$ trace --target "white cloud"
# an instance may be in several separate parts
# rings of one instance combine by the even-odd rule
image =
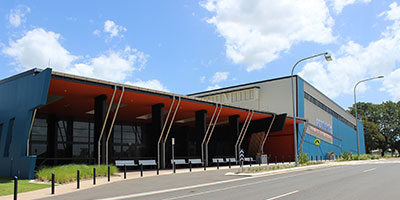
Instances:
[[[156,90],[162,91],[169,92],[168,88],[162,84],[159,80],[157,80],[153,79],[155,80],[151,80],[145,81],[139,80],[135,82],[133,82],[127,81],[125,84],[131,85],[139,87],[151,89]]]
[[[206,91],[210,90],[219,89],[222,87],[217,84],[216,85],[210,86],[209,85],[206,89]]]
[[[252,1],[240,0],[235,1],[227,0],[209,0],[201,4],[203,7],[214,15],[206,21],[213,24],[220,35],[225,38],[226,54],[235,64],[245,64],[248,71],[264,68],[264,65],[278,58],[281,52],[289,49],[295,43],[306,41],[320,43],[330,43],[336,39],[332,34],[332,29],[334,22],[330,15],[327,7],[325,1],[321,0],[296,1],[290,0],[256,0]]]
[[[144,53],[139,51],[135,49],[131,49],[129,46],[122,51],[110,51],[97,57],[92,58],[85,63],[78,63],[73,65],[68,71],[70,73],[77,74],[85,76],[94,77],[106,80],[119,82],[124,80],[135,70],[140,70],[147,61],[147,57]]]
[[[82,61],[78,62],[78,59],[83,57],[73,55],[60,44],[60,34],[59,34],[39,28],[37,28],[27,32],[22,38],[15,41],[11,40],[9,46],[2,48],[2,53],[11,57],[14,61],[13,63],[16,67],[17,71],[21,71],[35,67],[40,68],[46,68],[49,62],[51,63],[50,67],[57,71],[92,77],[112,81],[121,82],[131,75],[133,71],[142,69],[146,63],[148,56],[142,52],[128,46],[122,50],[110,50],[96,57],[86,58]]]
[[[14,58],[15,62],[13,63],[17,68],[18,72],[24,70],[37,67],[42,68],[47,66],[50,61],[51,67],[59,71],[67,71],[68,67],[69,67],[71,62],[75,60],[77,56],[72,55],[59,42],[60,38],[60,34],[49,31],[48,32],[41,28],[37,28],[27,32],[23,37],[15,41],[10,40],[9,46],[2,49],[3,53],[13,58]]]
[[[109,33],[109,37],[111,38],[119,36],[119,37],[123,37],[122,33],[121,35],[120,33],[127,30],[126,28],[120,25],[115,24],[115,22],[110,20],[106,20],[104,24],[104,31],[105,33]]]
[[[22,24],[26,22],[26,14],[31,12],[29,7],[20,5],[15,9],[11,9],[9,14],[7,17],[9,21],[10,24],[15,27],[19,27]]]
[[[217,83],[221,82],[225,80],[227,80],[228,76],[229,76],[229,72],[216,72],[211,79],[210,82],[214,84]]]
[[[392,98],[396,101],[399,101],[400,99],[400,69],[396,69],[396,70],[392,72],[386,77],[385,78],[383,82],[384,87],[381,88],[382,91],[385,91],[389,93]]]
[[[337,14],[341,13],[344,7],[355,3],[368,3],[372,1],[370,0],[331,0],[331,1],[333,8]]]
[[[388,26],[386,30],[382,33],[382,37],[378,40],[371,42],[365,47],[352,41],[342,46],[340,50],[333,56],[333,61],[328,63],[324,62],[313,62],[307,63],[299,75],[312,83],[313,85],[332,98],[336,97],[343,93],[348,94],[352,94],[354,85],[359,81],[363,79],[382,75],[386,76],[381,90],[388,92],[395,100],[400,100],[396,87],[400,87],[399,82],[396,82],[399,73],[395,66],[400,62],[400,16],[399,12],[400,8],[396,3],[390,5],[390,10],[383,13],[382,16],[386,16],[385,19],[394,21],[392,25]],[[356,91],[361,93],[366,90],[366,85],[360,85]]]
[[[205,76],[201,76],[200,78],[200,82],[203,83],[204,83],[206,77]]]

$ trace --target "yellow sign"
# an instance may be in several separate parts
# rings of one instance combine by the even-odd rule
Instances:
[[[315,145],[319,146],[321,143],[322,142],[318,139],[315,139],[314,141]]]

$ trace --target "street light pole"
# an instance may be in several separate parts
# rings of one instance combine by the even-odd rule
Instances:
[[[359,140],[358,123],[357,112],[356,95],[356,88],[360,83],[376,79],[384,78],[384,76],[379,76],[375,77],[362,80],[356,83],[354,87],[354,108],[355,112],[356,126],[357,145],[357,152],[359,156],[360,154],[360,147]]]
[[[291,71],[291,78],[292,96],[293,115],[293,123],[294,137],[294,141],[295,161],[295,165],[298,166],[297,140],[296,120],[296,107],[295,94],[293,77],[293,73],[296,66],[301,62],[306,60],[311,59],[315,57],[321,56],[323,55],[327,61],[331,61],[333,59],[327,54],[329,53],[325,52],[301,59],[300,60],[296,62]]]

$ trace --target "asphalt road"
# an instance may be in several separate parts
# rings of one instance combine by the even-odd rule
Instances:
[[[274,199],[349,199],[353,200],[360,199],[400,199],[400,193],[399,189],[400,183],[400,159],[391,159],[374,163],[358,165],[339,166],[274,175],[258,177],[247,177],[225,176],[226,170],[199,172],[188,174],[179,174],[145,178],[108,184],[90,189],[54,197],[52,199],[129,199],[231,199],[263,199],[261,200]]]

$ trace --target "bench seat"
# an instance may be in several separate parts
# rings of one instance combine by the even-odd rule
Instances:
[[[115,165],[118,166],[138,166],[136,165],[134,160],[115,160]]]
[[[202,164],[204,163],[200,160],[202,159],[193,158],[195,159],[188,159],[189,164],[191,162],[193,164]]]
[[[139,161],[139,165],[148,166],[156,166],[157,164],[155,160],[139,160],[138,163]]]
[[[175,165],[184,165],[189,163],[186,163],[185,159],[173,159],[175,160],[171,159],[171,163],[172,165],[175,161]]]

